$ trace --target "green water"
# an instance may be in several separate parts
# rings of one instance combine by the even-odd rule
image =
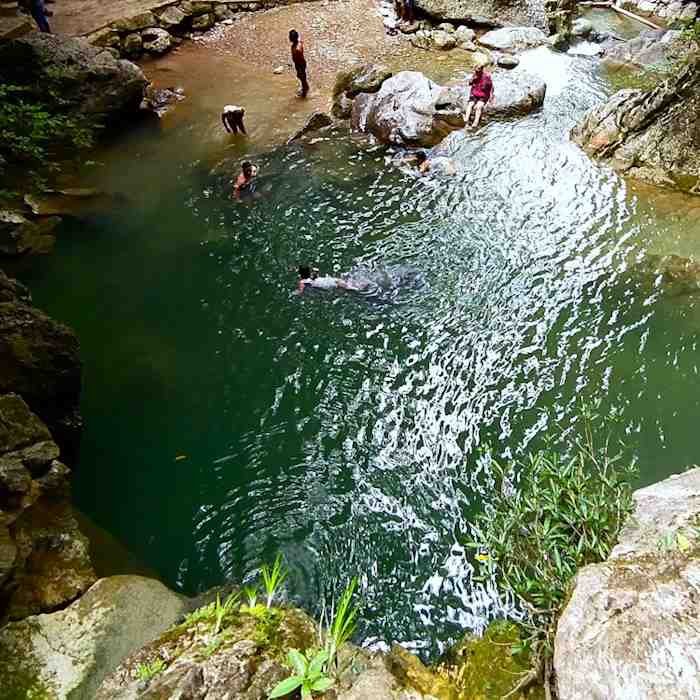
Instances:
[[[621,411],[627,439],[639,459],[642,483],[649,483],[697,461],[699,314],[694,297],[671,298],[641,282],[633,264],[647,252],[700,253],[696,200],[682,198],[661,210],[652,197],[635,196],[617,175],[590,162],[567,138],[569,128],[608,90],[589,59],[554,55],[543,49],[526,56],[524,67],[545,74],[549,87],[544,111],[518,121],[491,124],[475,135],[457,134],[449,140],[458,175],[420,179],[394,166],[387,150],[342,134],[257,155],[263,198],[247,207],[227,201],[228,177],[209,173],[221,153],[198,136],[215,130],[215,112],[201,128],[192,105],[170,130],[134,132],[108,151],[104,168],[85,167],[97,183],[126,194],[128,202],[103,217],[62,225],[55,254],[19,268],[40,306],[77,329],[85,362],[83,409],[86,426],[74,487],[78,505],[180,590],[191,593],[228,580],[245,581],[280,549],[291,566],[289,595],[312,610],[352,575],[359,574],[364,602],[362,637],[370,643],[399,641],[430,654],[465,629],[479,629],[498,607],[492,596],[476,586],[460,543],[471,516],[489,496],[478,448],[489,442],[500,456],[518,456],[539,445],[554,421],[570,426],[580,399],[599,399]],[[321,292],[295,296],[295,265],[312,260],[326,273],[403,266],[418,273],[418,282],[363,297]]]

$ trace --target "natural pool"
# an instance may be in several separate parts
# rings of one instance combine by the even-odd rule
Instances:
[[[229,579],[240,583],[280,549],[291,567],[290,596],[310,608],[357,573],[365,605],[363,636],[370,641],[398,641],[429,654],[464,629],[479,629],[495,604],[472,584],[472,568],[460,547],[472,513],[488,500],[478,449],[489,442],[498,456],[520,456],[539,446],[555,421],[566,427],[576,417],[578,401],[598,399],[619,410],[646,484],[697,461],[696,420],[700,382],[696,361],[700,314],[693,297],[669,298],[642,281],[634,266],[647,252],[700,255],[699,200],[643,188],[637,192],[613,173],[590,162],[566,137],[572,124],[609,90],[594,61],[541,49],[524,56],[522,68],[544,74],[549,90],[542,113],[450,138],[458,175],[422,179],[394,167],[386,150],[343,134],[271,150],[271,133],[288,131],[286,92],[266,97],[276,108],[268,126],[258,123],[247,146],[227,146],[216,123],[225,92],[220,83],[199,82],[191,70],[204,48],[163,64],[176,82],[189,80],[187,101],[165,120],[162,131],[138,130],[94,157],[105,165],[84,165],[94,184],[126,194],[127,204],[102,217],[61,226],[56,253],[18,269],[42,308],[77,329],[85,364],[83,409],[86,427],[74,488],[78,505],[174,585],[189,594]],[[296,297],[294,267],[311,260],[330,273],[362,267],[409,266],[424,281],[376,298],[317,293]],[[262,199],[250,206],[234,206],[227,198],[228,178],[210,173],[217,160],[253,152],[261,168]],[[450,62],[423,68],[434,78],[458,77],[462,69]],[[263,88],[248,87],[250,105]]]

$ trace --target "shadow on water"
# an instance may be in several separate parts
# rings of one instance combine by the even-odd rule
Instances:
[[[554,55],[543,49],[524,56],[522,68],[545,74],[549,90],[543,111],[518,121],[489,124],[475,135],[454,134],[448,143],[457,171],[453,177],[420,177],[394,166],[391,153],[360,138],[337,134],[259,154],[261,200],[240,206],[229,201],[230,176],[211,169],[222,156],[187,143],[187,120],[157,137],[126,142],[121,156],[112,152],[100,178],[128,195],[130,205],[87,223],[63,225],[56,254],[25,272],[39,304],[77,329],[85,358],[84,411],[87,425],[75,490],[80,507],[184,592],[198,591],[227,579],[246,580],[280,548],[292,568],[290,595],[311,608],[355,574],[362,578],[364,637],[372,643],[399,641],[430,655],[465,629],[479,629],[499,608],[493,595],[475,585],[463,546],[471,515],[489,499],[488,468],[479,451],[488,442],[500,458],[521,456],[539,445],[552,424],[573,425],[579,400],[600,398],[621,411],[628,439],[639,458],[645,483],[696,461],[695,413],[700,395],[696,359],[700,317],[694,298],[676,302],[640,282],[634,264],[650,247],[671,251],[681,235],[685,253],[699,253],[691,200],[675,200],[666,212],[611,172],[590,162],[566,137],[572,124],[607,91],[590,59]],[[374,298],[342,293],[294,295],[297,265],[311,261],[330,275],[369,273],[376,285]]]

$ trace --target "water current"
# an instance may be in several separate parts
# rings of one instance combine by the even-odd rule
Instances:
[[[517,457],[541,446],[548,431],[575,422],[579,400],[599,400],[622,415],[622,432],[640,461],[640,483],[649,483],[697,461],[697,414],[700,389],[697,361],[700,313],[693,296],[671,297],[644,279],[637,266],[646,253],[700,254],[699,201],[633,186],[588,159],[567,137],[572,125],[610,90],[595,60],[537,50],[525,55],[520,68],[544,75],[549,88],[543,111],[518,120],[489,124],[475,134],[460,133],[449,140],[457,175],[421,177],[395,166],[390,151],[343,132],[287,147],[270,148],[259,122],[247,146],[225,143],[216,123],[224,89],[205,81],[187,87],[190,98],[165,119],[162,131],[135,130],[84,167],[98,185],[124,193],[127,202],[106,215],[61,226],[56,253],[19,269],[39,305],[77,330],[85,366],[83,409],[86,427],[74,486],[78,505],[178,588],[189,594],[226,581],[245,582],[280,550],[291,569],[289,597],[311,609],[358,574],[364,606],[361,636],[369,642],[401,642],[430,655],[465,630],[479,629],[495,610],[494,601],[473,583],[470,555],[461,547],[473,515],[490,499],[479,449],[488,443],[500,458]],[[327,291],[294,295],[296,264],[309,261],[329,275],[369,268],[385,286],[369,296]],[[260,168],[259,201],[235,206],[227,197],[234,168],[211,172],[217,160],[252,152]],[[465,68],[435,63],[433,78],[460,77]],[[186,80],[187,61],[172,58],[172,80]],[[391,281],[396,270],[412,271],[409,283]]]

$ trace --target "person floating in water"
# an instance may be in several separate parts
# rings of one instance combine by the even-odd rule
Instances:
[[[303,98],[307,96],[309,89],[306,72],[307,65],[305,59],[303,42],[300,38],[299,33],[293,29],[289,33],[289,39],[291,43],[291,54],[297,76],[301,84],[300,90],[298,94]]]
[[[478,65],[469,83],[471,87],[470,92],[469,102],[466,113],[465,118],[467,128],[478,128],[485,105],[493,99],[494,93],[492,80],[489,74],[485,70],[484,65]],[[473,106],[475,106],[474,120],[472,125],[469,124]]]
[[[243,120],[245,113],[245,108],[235,105],[226,105],[223,110],[221,117],[222,122],[227,132],[230,133],[237,134],[239,131],[245,135],[246,131],[244,125]]]
[[[253,197],[255,190],[254,180],[257,175],[258,169],[250,161],[244,161],[241,165],[241,171],[236,180],[233,191],[232,198],[240,200],[246,197]]]
[[[325,290],[340,289],[351,291],[362,291],[362,288],[351,283],[341,278],[326,276],[318,276],[318,270],[307,265],[301,265],[298,269],[299,279],[297,287],[298,294],[303,294],[304,290],[308,288],[312,288]]]

